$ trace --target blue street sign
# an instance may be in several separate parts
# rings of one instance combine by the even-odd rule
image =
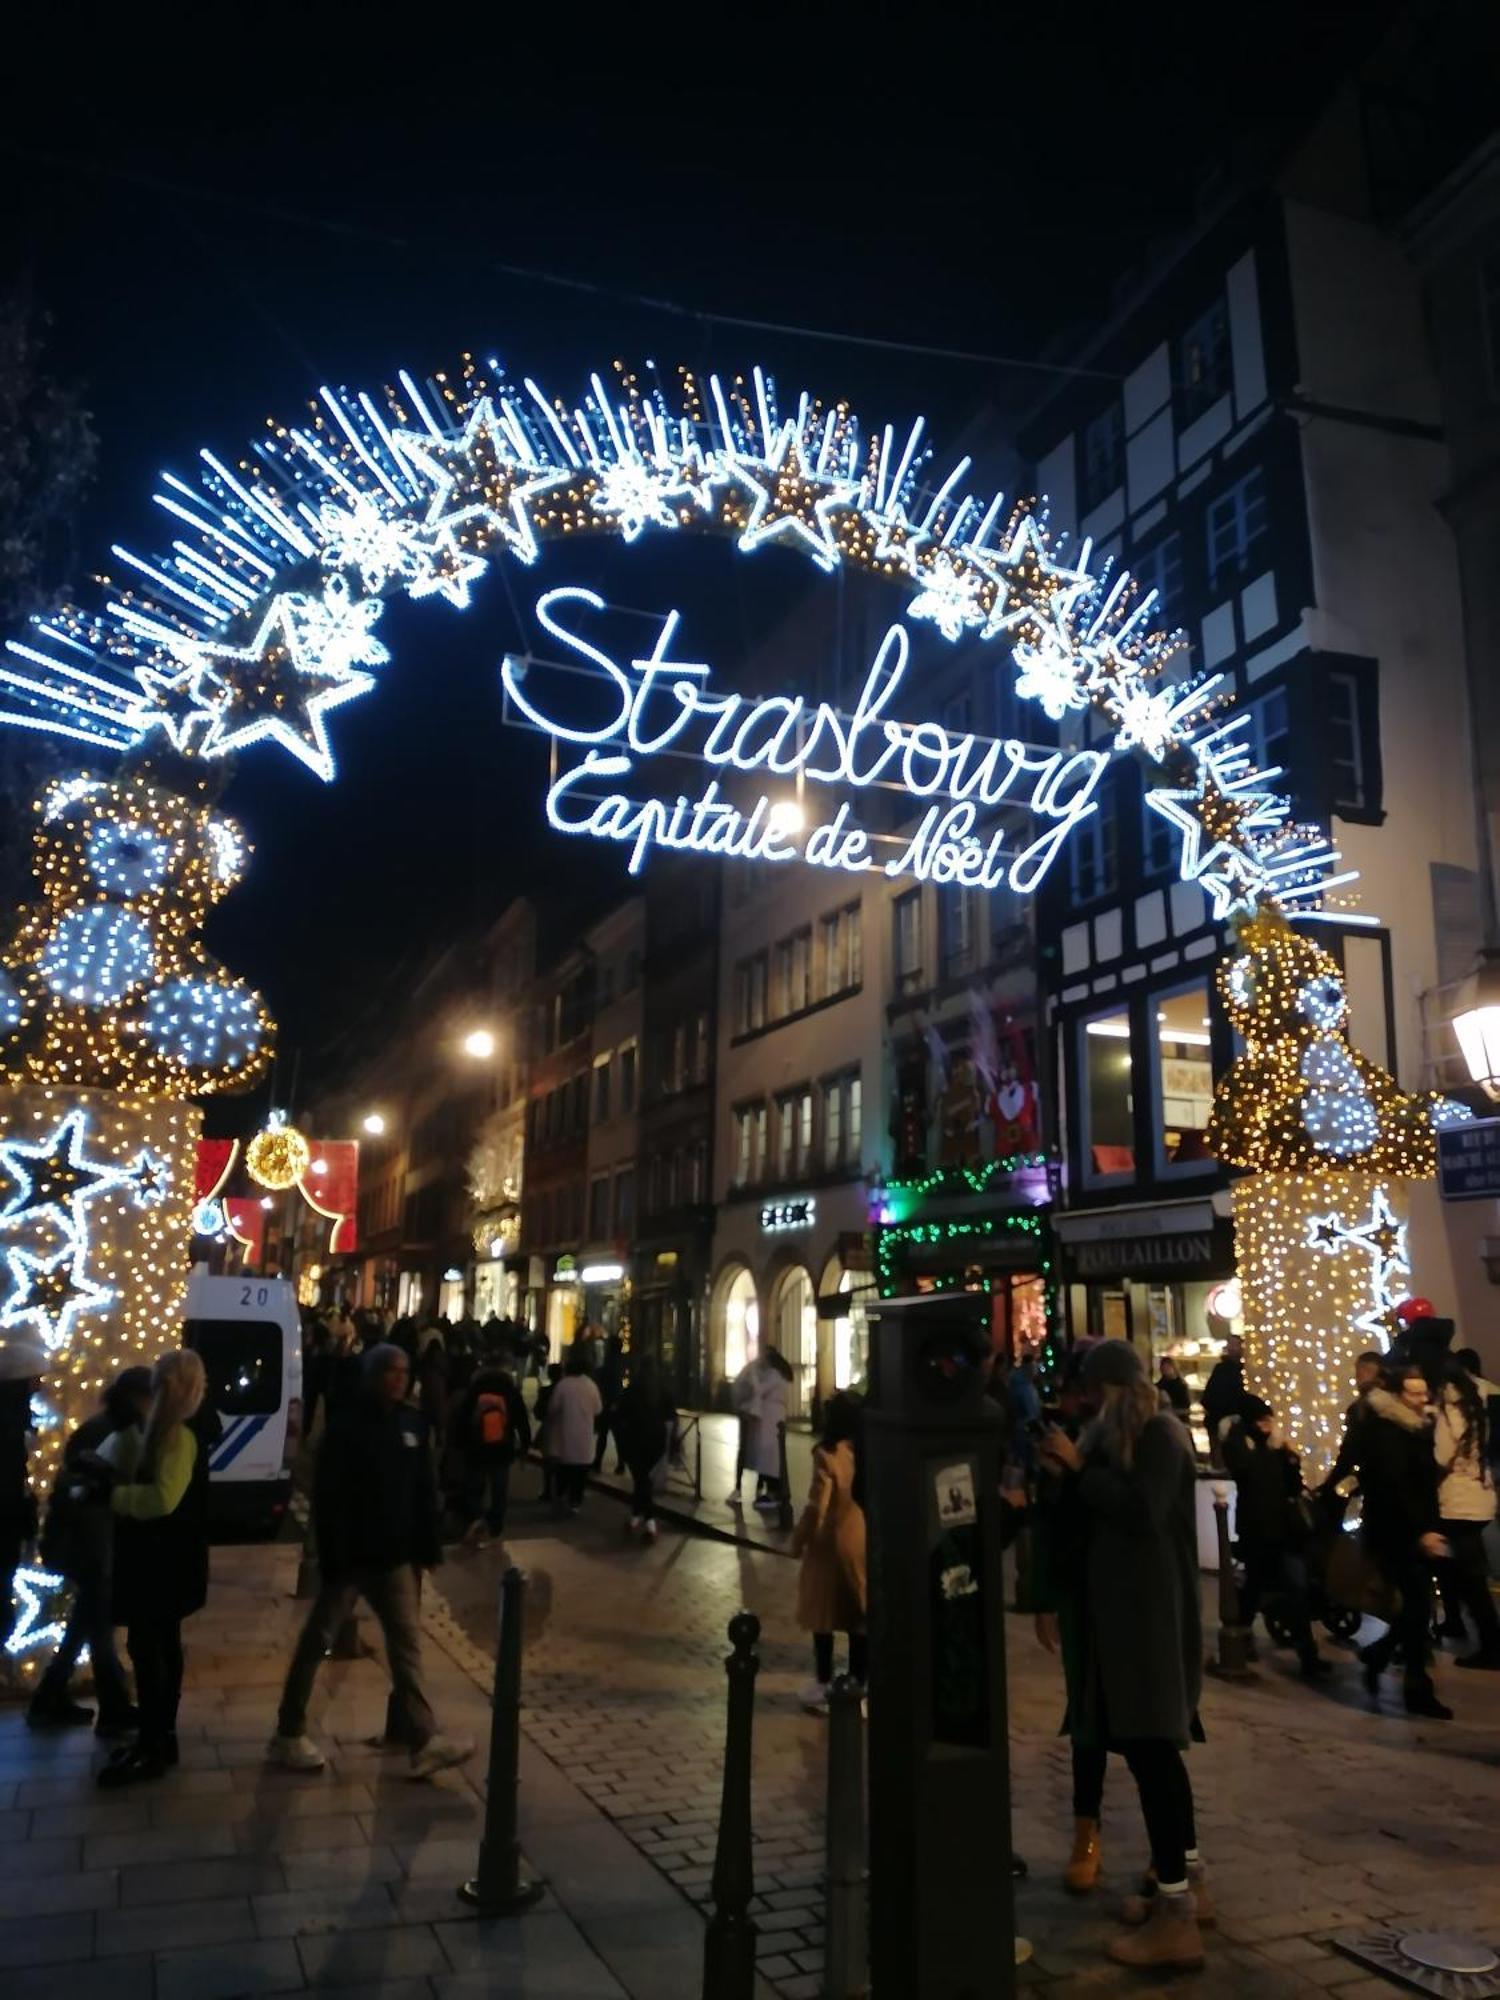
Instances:
[[[1466,1200],[1500,1196],[1500,1117],[1467,1122],[1441,1130],[1437,1134],[1440,1190],[1444,1200]]]

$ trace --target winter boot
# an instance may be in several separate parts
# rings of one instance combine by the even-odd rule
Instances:
[[[1126,1898],[1117,1912],[1119,1920],[1129,1926],[1137,1927],[1146,1923],[1157,1899],[1157,1879],[1154,1868],[1149,1867],[1142,1879],[1140,1893]],[[1188,1879],[1194,1902],[1198,1925],[1211,1928],[1216,1922],[1216,1914],[1207,1883],[1205,1865],[1200,1861],[1188,1863]]]
[[[1064,1886],[1069,1892],[1082,1895],[1090,1892],[1097,1886],[1101,1865],[1100,1826],[1096,1818],[1077,1817],[1074,1823],[1074,1839],[1072,1853],[1063,1878]]]
[[[1184,1971],[1200,1969],[1204,1963],[1203,1945],[1192,1890],[1171,1894],[1158,1893],[1150,1899],[1147,1920],[1136,1928],[1116,1935],[1105,1948],[1113,1962],[1139,1970]]]

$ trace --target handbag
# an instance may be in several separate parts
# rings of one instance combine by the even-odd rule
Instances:
[[[1325,1568],[1325,1588],[1327,1596],[1338,1605],[1376,1617],[1387,1623],[1393,1622],[1400,1610],[1400,1594],[1388,1580],[1359,1535],[1340,1532],[1329,1552]]]

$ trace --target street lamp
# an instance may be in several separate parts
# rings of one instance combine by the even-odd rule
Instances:
[[[383,1135],[386,1129],[386,1120],[380,1112],[371,1112],[365,1116],[362,1122],[362,1128],[366,1134],[375,1137]]]
[[[465,1054],[476,1060],[486,1060],[493,1056],[496,1046],[495,1037],[489,1029],[477,1028],[465,1035],[462,1045]]]
[[[1459,984],[1452,1015],[1453,1025],[1472,1082],[1500,1103],[1500,955],[1486,955],[1476,971]]]

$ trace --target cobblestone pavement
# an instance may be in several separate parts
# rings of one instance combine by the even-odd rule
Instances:
[[[756,1713],[755,1854],[762,1970],[787,2000],[809,2000],[820,1988],[824,1726],[796,1704],[810,1661],[793,1620],[795,1565],[772,1552],[667,1532],[653,1549],[625,1540],[620,1503],[596,1491],[580,1519],[561,1528],[532,1501],[514,1507],[508,1550],[532,1574],[525,1691],[529,1735],[684,1893],[706,1904],[719,1800],[727,1620],[744,1604],[763,1621]],[[1203,1706],[1209,1742],[1191,1757],[1201,1837],[1221,1912],[1205,1972],[1172,1988],[1197,1995],[1368,1994],[1400,1991],[1330,1950],[1329,1935],[1390,1920],[1456,1926],[1500,1941],[1500,1874],[1493,1861],[1500,1789],[1500,1690],[1495,1677],[1438,1669],[1440,1688],[1460,1712],[1454,1724],[1414,1724],[1390,1705],[1372,1713],[1350,1654],[1335,1651],[1340,1669],[1328,1692],[1306,1689],[1277,1656],[1248,1688],[1211,1682]],[[1011,1618],[1009,1638],[1015,1839],[1033,1874],[1018,1890],[1018,1923],[1037,1951],[1023,1979],[1061,1993],[1148,1990],[1102,1960],[1110,1908],[1144,1858],[1138,1810],[1123,1768],[1112,1767],[1106,1805],[1106,1892],[1084,1902],[1065,1897],[1057,1880],[1070,1838],[1067,1747],[1055,1734],[1062,1698],[1055,1667],[1021,1619]],[[440,1579],[455,1616],[479,1646],[491,1645],[498,1550],[450,1561]]]

